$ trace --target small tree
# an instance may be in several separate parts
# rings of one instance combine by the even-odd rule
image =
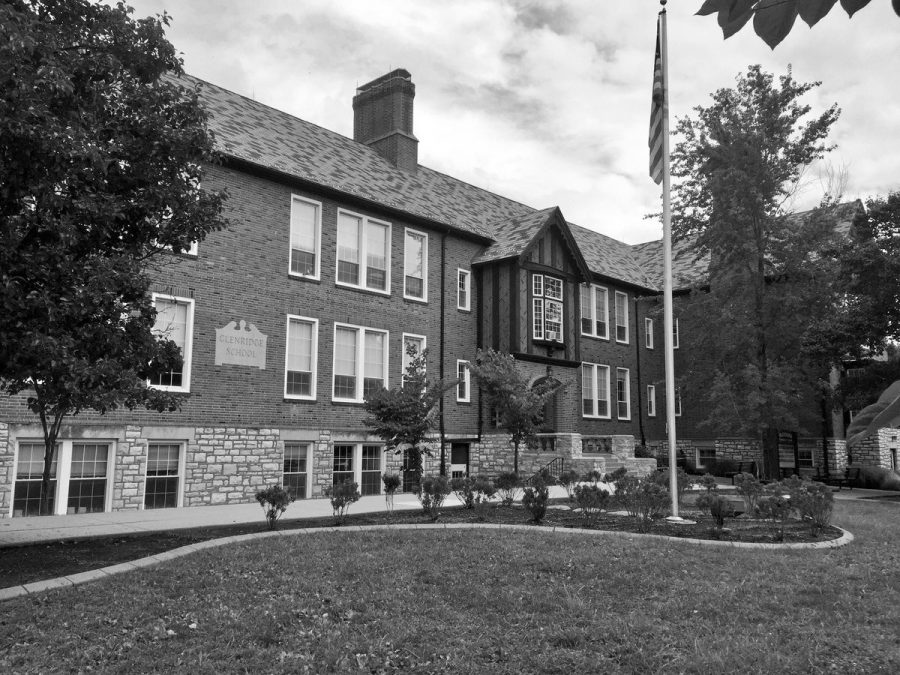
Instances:
[[[416,346],[410,342],[405,349],[409,359],[401,385],[388,390],[383,388],[368,396],[365,402],[365,408],[369,416],[364,419],[364,424],[385,441],[385,449],[399,454],[405,450],[411,454],[408,467],[415,475],[415,485],[420,485],[423,463],[423,455],[433,455],[428,440],[436,426],[440,400],[446,390],[456,385],[456,381],[430,383],[426,376],[426,365],[427,349],[419,352]]]
[[[384,490],[387,511],[389,515],[393,514],[394,508],[394,497],[397,490],[401,485],[401,478],[395,474],[383,474],[382,479]]]
[[[559,388],[559,384],[552,384],[546,381],[529,388],[527,381],[516,366],[516,360],[510,355],[491,350],[478,350],[472,372],[479,383],[481,394],[487,407],[495,411],[499,418],[500,424],[510,435],[514,450],[513,471],[517,473],[520,447],[523,443],[527,446],[533,446],[537,440],[537,434],[543,422],[544,408],[548,400],[556,394]]]
[[[4,37],[0,43],[0,355],[0,390],[12,395],[27,393],[27,406],[42,422],[45,448],[39,512],[48,512],[50,474],[62,419],[89,408],[102,414],[122,406],[130,409],[142,405],[159,412],[178,408],[179,396],[146,386],[151,381],[181,370],[181,356],[174,342],[153,335],[156,314],[149,291],[148,265],[182,251],[224,225],[221,213],[224,195],[200,189],[204,165],[217,161],[197,94],[177,82],[183,65],[164,34],[167,16],[134,20],[125,4],[113,6],[81,0],[32,0],[1,3],[0,17]]]
[[[277,526],[277,522],[284,513],[289,505],[294,501],[291,495],[280,485],[275,484],[257,492],[255,498],[263,509],[265,514],[266,520],[270,530],[275,530]]]

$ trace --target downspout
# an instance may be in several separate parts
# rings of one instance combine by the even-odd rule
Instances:
[[[477,298],[476,315],[476,349],[480,349],[483,343],[483,334],[482,330],[483,320],[483,289],[481,268],[474,268],[473,266],[472,271],[475,284],[475,298]],[[481,393],[479,389],[477,412],[477,441],[481,444],[483,431],[483,406]]]
[[[439,381],[443,384],[445,376],[445,313],[446,291],[446,246],[447,230],[442,233],[441,244],[441,273],[440,296],[440,316],[439,329],[440,333],[439,346]],[[442,392],[439,401],[439,423],[440,445],[440,460],[439,475],[446,476],[444,400],[445,392]]]
[[[636,330],[634,344],[635,344],[636,366],[637,395],[639,432],[642,446],[646,446],[646,440],[643,423],[643,406],[642,397],[643,385],[641,377],[640,341],[638,306],[638,296],[634,295],[634,313]]]

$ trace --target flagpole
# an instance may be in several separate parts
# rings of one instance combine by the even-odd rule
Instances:
[[[660,0],[659,25],[660,50],[663,88],[662,145],[663,248],[664,286],[664,337],[665,359],[666,412],[670,475],[671,513],[670,519],[679,520],[677,478],[677,450],[675,418],[675,394],[673,321],[672,235],[671,228],[670,177],[669,155],[668,62],[666,0]]]

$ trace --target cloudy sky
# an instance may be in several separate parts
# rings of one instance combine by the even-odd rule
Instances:
[[[661,238],[661,226],[644,215],[660,210],[660,192],[647,175],[647,139],[657,0],[641,0],[128,0],[137,17],[166,12],[172,17],[168,37],[182,54],[187,72],[344,135],[352,136],[352,98],[356,87],[400,66],[409,70],[416,85],[415,126],[421,164],[538,208],[557,205],[570,221],[631,243]],[[795,80],[823,82],[805,98],[817,113],[836,102],[844,110],[830,137],[838,146],[824,167],[811,167],[795,205],[800,210],[818,202],[828,171],[846,170],[846,198],[864,198],[900,188],[900,95],[896,77],[900,56],[900,21],[886,0],[875,0],[850,20],[839,4],[811,30],[799,18],[790,36],[772,52],[748,27],[725,42],[714,17],[693,16],[702,0],[672,0],[668,7],[671,122],[708,103],[711,91],[733,85],[735,76],[755,62],[778,76],[791,66]]]

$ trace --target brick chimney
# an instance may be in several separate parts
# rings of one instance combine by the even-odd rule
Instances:
[[[415,94],[415,86],[412,82],[410,73],[403,69],[397,69],[358,88],[353,100],[354,118],[354,140],[370,146],[383,157],[399,168],[412,173],[416,173],[418,140],[413,133],[413,101]]]

